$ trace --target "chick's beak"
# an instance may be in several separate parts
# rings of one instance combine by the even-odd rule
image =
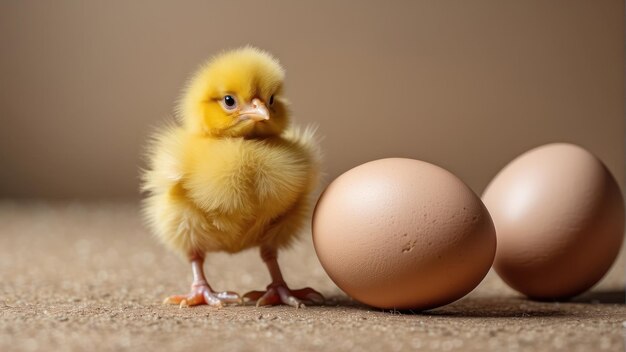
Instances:
[[[255,98],[251,102],[250,104],[243,106],[239,113],[239,121],[251,120],[256,122],[261,121],[270,120],[270,115],[269,111],[264,103],[260,100]]]

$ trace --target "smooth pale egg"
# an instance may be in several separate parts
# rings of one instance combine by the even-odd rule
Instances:
[[[539,299],[566,298],[582,293],[598,282],[609,269],[617,256],[622,243],[624,227],[624,204],[622,195],[615,179],[599,159],[583,148],[570,144],[559,143],[542,146],[526,152],[508,164],[492,181],[485,191],[482,198],[494,221],[498,240],[498,245],[494,267],[499,276],[511,287],[527,296]]]
[[[380,308],[415,309],[429,309],[452,302],[464,296],[478,285],[491,267],[496,247],[495,229],[488,212],[478,196],[455,175],[433,164],[411,159],[391,158],[369,162],[351,169],[334,180],[321,195],[313,215],[313,239],[316,252],[323,267],[339,288],[358,301]]]

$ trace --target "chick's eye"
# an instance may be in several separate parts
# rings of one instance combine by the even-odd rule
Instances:
[[[224,106],[228,109],[233,109],[235,108],[237,104],[235,99],[234,97],[230,95],[226,95],[225,97],[224,95],[223,102]]]
[[[270,106],[273,105],[274,101],[274,95],[271,95],[269,100],[269,104]]]

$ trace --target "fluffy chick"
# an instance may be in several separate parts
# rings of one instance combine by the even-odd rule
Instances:
[[[290,290],[283,279],[277,260],[277,251],[293,242],[309,214],[309,195],[317,185],[319,158],[312,128],[301,132],[289,128],[289,111],[283,93],[284,70],[270,54],[250,46],[220,54],[207,62],[191,79],[179,103],[177,124],[165,127],[155,135],[148,149],[148,169],[144,172],[142,189],[148,193],[143,209],[150,228],[164,244],[185,256],[192,264],[193,280],[190,294],[169,296],[165,302],[187,306],[206,304],[219,307],[225,304],[243,302],[235,292],[216,292],[211,288],[203,272],[205,253],[221,251],[233,253],[252,247],[259,247],[262,258],[269,270],[272,281],[265,291],[253,291],[243,297],[262,305],[288,304],[299,308],[305,302],[320,303],[324,298],[313,289]]]

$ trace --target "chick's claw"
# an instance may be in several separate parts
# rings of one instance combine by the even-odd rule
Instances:
[[[177,304],[181,308],[205,304],[213,307],[220,308],[227,304],[243,304],[241,297],[236,293],[228,291],[220,292],[213,292],[209,286],[196,286],[192,288],[192,292],[186,295],[174,295],[166,298],[163,303],[166,304]]]
[[[306,288],[295,290],[291,290],[284,284],[272,284],[268,286],[266,291],[252,291],[244,295],[244,301],[256,301],[256,306],[270,306],[283,304],[298,308],[302,308],[307,305],[316,304],[322,304],[324,301],[324,297],[316,291],[310,288]]]

